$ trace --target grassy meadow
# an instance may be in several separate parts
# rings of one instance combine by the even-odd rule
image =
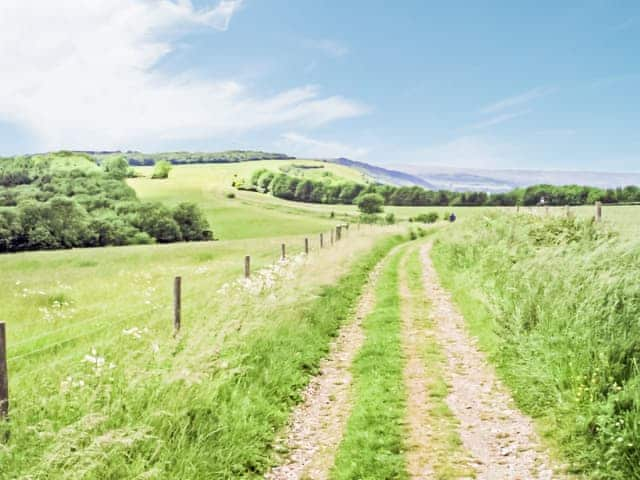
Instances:
[[[168,179],[151,179],[152,167],[135,167],[139,176],[128,181],[142,200],[160,201],[170,206],[185,201],[193,202],[199,205],[205,213],[217,239],[228,240],[319,232],[329,228],[336,223],[330,217],[332,212],[340,219],[355,221],[359,213],[355,205],[302,203],[280,199],[267,194],[236,190],[231,185],[235,176],[248,179],[254,171],[263,168],[274,170],[298,165],[319,166],[323,168],[306,169],[304,175],[313,178],[326,172],[346,180],[363,181],[361,173],[344,166],[312,160],[271,160],[226,164],[183,165],[174,167]],[[393,212],[399,222],[421,213],[435,211],[442,215],[446,212],[454,211],[460,220],[474,217],[495,209],[494,207],[417,207],[387,206],[385,212]],[[235,198],[227,197],[233,193]]]

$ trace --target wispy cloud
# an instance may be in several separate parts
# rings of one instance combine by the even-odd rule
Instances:
[[[217,6],[209,9],[205,9],[200,11],[196,11],[193,6],[191,0],[180,0],[175,4],[175,8],[181,10],[184,15],[191,20],[204,24],[223,31],[227,30],[232,17],[242,6],[244,0],[221,0]]]
[[[456,138],[450,141],[421,149],[411,154],[412,162],[427,165],[467,168],[503,168],[515,165],[521,156],[514,146],[491,137],[478,135],[470,135]]]
[[[318,50],[329,56],[334,57],[341,57],[347,55],[349,51],[348,47],[337,41],[330,39],[321,39],[319,40],[310,40],[306,43],[310,48]]]
[[[626,30],[633,26],[635,22],[635,18],[631,17],[613,26],[612,29],[613,31],[618,32]]]
[[[358,159],[364,157],[368,154],[369,149],[361,147],[356,147],[338,142],[314,139],[294,132],[289,132],[282,135],[278,146],[286,148],[289,151],[299,156],[314,158],[328,158],[347,157],[353,159]]]
[[[499,114],[488,119],[477,123],[471,126],[472,129],[483,129],[492,126],[497,125],[528,114],[532,110],[525,110],[516,112]]]
[[[37,138],[37,149],[80,148],[152,148],[160,139],[165,143],[215,138],[273,126],[304,128],[364,114],[368,111],[366,106],[338,95],[323,95],[319,86],[303,85],[269,95],[258,95],[234,78],[204,78],[190,72],[169,76],[157,68],[160,60],[175,49],[178,35],[203,26],[224,32],[243,3],[238,0],[223,0],[212,7],[197,10],[190,0],[111,0],[107,2],[43,2],[39,0],[5,0],[0,3],[0,105],[0,117],[27,130]],[[52,22],[51,18],[64,18],[65,22]],[[32,32],[38,32],[38,41],[34,41]]]
[[[550,87],[537,87],[535,88],[515,96],[505,98],[483,107],[479,112],[483,114],[491,114],[503,111],[508,109],[528,104],[535,100],[546,96],[554,92],[556,88]]]
[[[557,128],[553,129],[543,129],[532,132],[537,135],[548,136],[573,136],[577,134],[577,130],[569,128]]]

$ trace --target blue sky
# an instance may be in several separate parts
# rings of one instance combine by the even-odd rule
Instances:
[[[526,168],[640,171],[640,3],[592,1],[570,2],[477,2],[266,0],[137,0],[83,1],[5,0],[0,9],[0,155],[64,148],[163,150],[261,149],[317,157],[345,156],[382,165],[431,164],[481,168]]]

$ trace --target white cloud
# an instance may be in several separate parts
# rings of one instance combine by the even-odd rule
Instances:
[[[344,45],[334,40],[328,39],[322,39],[320,40],[312,40],[308,42],[309,47],[315,49],[319,50],[328,55],[332,57],[341,57],[346,55],[349,53],[349,49]]]
[[[256,95],[234,79],[200,78],[190,73],[169,77],[155,68],[160,60],[173,50],[177,36],[193,28],[212,28],[223,31],[241,6],[241,0],[224,0],[213,7],[198,10],[187,0],[4,0],[0,6],[0,118],[28,129],[38,138],[42,149],[73,148],[147,148],[161,141],[204,139],[276,125],[316,126],[338,119],[360,115],[368,110],[362,105],[339,96],[322,96],[317,86],[301,86],[265,97]]]
[[[351,146],[337,142],[318,140],[293,132],[282,134],[278,147],[283,148],[297,156],[311,158],[331,158],[346,157],[352,159],[360,159],[368,154],[369,150],[367,148]]]
[[[494,116],[486,120],[477,123],[471,126],[472,129],[481,129],[500,124],[527,114],[531,111],[527,110],[525,111],[516,112],[510,113],[505,113]]]
[[[543,97],[553,93],[556,89],[549,87],[537,87],[521,94],[503,99],[481,108],[480,113],[485,114],[493,114],[514,107],[530,103],[532,101]]]

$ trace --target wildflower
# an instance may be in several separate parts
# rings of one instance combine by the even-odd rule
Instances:
[[[160,349],[158,343],[156,342],[152,342],[151,347],[153,353],[155,354],[159,353]]]
[[[92,364],[96,375],[100,375],[103,367],[105,363],[104,357],[98,356],[96,349],[92,347],[91,354],[85,355],[83,361]]]
[[[122,331],[123,335],[135,337],[133,338],[138,339],[142,338],[142,333],[143,335],[144,331],[142,331],[137,327],[133,326],[135,327],[133,327],[129,329],[125,329]]]

